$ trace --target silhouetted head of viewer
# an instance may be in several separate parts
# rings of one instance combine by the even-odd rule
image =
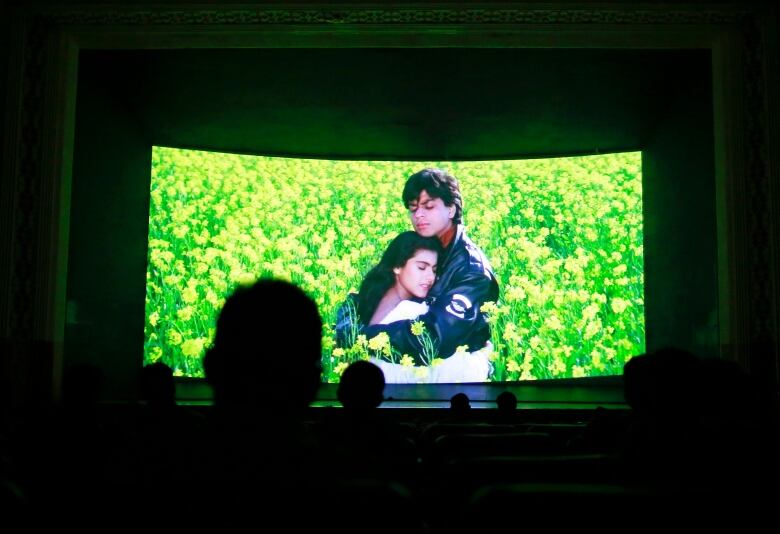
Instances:
[[[338,399],[346,410],[353,412],[368,412],[378,407],[382,403],[385,384],[385,379],[382,370],[373,363],[363,360],[352,363],[343,373],[338,388],[337,395]]]
[[[683,418],[696,408],[699,359],[691,352],[681,349],[669,347],[633,357],[625,364],[623,379],[625,400],[638,416],[661,417]]]
[[[160,407],[167,407],[175,405],[175,384],[172,368],[161,362],[157,362],[152,364],[144,366],[141,371],[140,378],[140,383],[141,397],[149,406]]]
[[[203,359],[207,382],[213,387],[215,405],[219,408],[242,410],[246,409],[265,408],[264,412],[279,415],[301,411],[313,401],[320,385],[322,322],[315,302],[297,287],[287,282],[276,280],[260,280],[251,286],[238,288],[227,300],[217,320],[214,344]]]
[[[501,413],[505,413],[510,414],[515,412],[517,407],[517,397],[512,393],[508,391],[505,391],[497,396],[496,401],[497,408]]]
[[[464,393],[458,393],[451,397],[450,402],[450,408],[453,412],[457,413],[461,413],[469,411],[471,409],[470,400],[468,396]]]

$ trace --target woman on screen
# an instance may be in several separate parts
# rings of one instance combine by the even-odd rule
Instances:
[[[350,295],[338,311],[336,328],[337,346],[349,348],[361,343],[360,334],[364,326],[378,324],[389,324],[396,321],[413,320],[428,311],[427,295],[435,280],[436,265],[442,249],[439,240],[434,237],[423,237],[412,230],[400,234],[389,244],[379,263],[368,272],[361,284],[359,293]],[[481,382],[487,380],[490,369],[488,358],[489,348],[471,353],[460,351],[452,355],[440,356],[435,353],[435,347],[421,323],[412,325],[413,332],[420,337],[420,353],[413,355],[396,354],[389,339],[361,340],[374,355],[370,360],[383,370],[387,383]]]

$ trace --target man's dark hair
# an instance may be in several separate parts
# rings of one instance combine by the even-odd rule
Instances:
[[[455,206],[455,213],[452,220],[454,224],[460,224],[462,220],[463,203],[457,179],[442,169],[434,168],[426,168],[410,176],[405,185],[402,195],[404,205],[408,207],[411,203],[418,199],[422,191],[426,191],[431,198],[441,198],[446,206]]]

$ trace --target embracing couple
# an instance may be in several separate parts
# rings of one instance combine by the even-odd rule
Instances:
[[[339,309],[336,326],[337,344],[347,346],[359,333],[365,340],[384,339],[392,350],[374,351],[377,356],[371,360],[382,369],[387,383],[482,382],[489,378],[491,367],[489,357],[491,350],[489,325],[480,309],[485,302],[497,300],[499,291],[495,275],[481,250],[465,235],[462,223],[463,203],[456,178],[441,169],[425,169],[410,176],[401,195],[415,230],[399,234],[389,245],[380,261],[363,279],[358,294],[352,294]],[[391,353],[404,356],[399,364],[396,357],[384,358]]]

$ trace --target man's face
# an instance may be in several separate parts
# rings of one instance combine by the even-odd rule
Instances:
[[[455,213],[455,206],[446,206],[441,198],[431,198],[424,189],[420,194],[417,200],[411,201],[408,205],[410,218],[416,232],[420,235],[426,237],[435,236],[439,238],[453,226],[452,219]]]

